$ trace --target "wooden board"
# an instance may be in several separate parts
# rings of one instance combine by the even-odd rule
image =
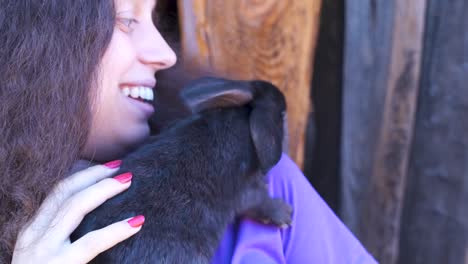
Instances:
[[[270,81],[281,88],[286,95],[288,106],[288,140],[290,156],[302,167],[304,153],[305,129],[308,115],[311,110],[310,97],[310,82],[311,78],[313,54],[318,26],[320,5],[320,0],[222,0],[179,0],[179,15],[181,23],[182,41],[182,55],[185,63],[191,66],[195,65],[205,68],[209,68],[223,76],[239,79],[261,79]]]
[[[402,222],[400,253],[400,263],[429,264],[453,264],[468,263],[468,17],[468,3],[464,0],[445,1],[428,0],[424,54],[414,141],[410,160],[408,184]]]
[[[426,0],[396,0],[392,1],[368,2],[348,1],[346,14],[348,27],[346,33],[344,92],[342,173],[343,189],[342,210],[344,219],[371,253],[382,263],[395,263],[398,259],[398,251],[400,231],[400,222],[407,176],[408,159],[411,148],[419,81],[420,65],[422,54]]]

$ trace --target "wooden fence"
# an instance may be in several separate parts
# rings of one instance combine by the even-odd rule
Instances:
[[[381,263],[468,263],[468,117],[468,18],[468,3],[463,0],[446,1],[430,0],[394,0],[390,1],[346,1],[345,40],[344,44],[343,119],[341,165],[341,205],[340,214],[346,223]]]

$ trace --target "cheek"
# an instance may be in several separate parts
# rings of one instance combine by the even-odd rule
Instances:
[[[127,75],[134,64],[136,59],[134,48],[128,38],[120,32],[116,30],[101,62],[98,83],[94,100],[93,119],[89,142],[91,146],[96,148],[96,154],[98,153],[107,156],[109,152],[120,152],[140,142],[149,135],[149,128],[147,122],[137,119],[125,108],[127,99],[122,95],[118,84],[130,77]]]
[[[116,29],[113,35],[110,43],[103,57],[100,67],[96,102],[96,111],[95,113],[97,122],[102,122],[107,125],[108,121],[114,119],[116,115],[122,115],[119,112],[119,107],[122,103],[122,95],[118,84],[123,81],[134,63],[136,57],[134,49],[130,41],[120,30]]]
[[[129,37],[119,30],[117,28],[114,33],[107,49],[103,57],[102,61],[102,65],[103,79],[108,79],[113,82],[118,83],[119,79],[123,77],[130,69],[136,60],[136,53],[135,48],[132,42]]]

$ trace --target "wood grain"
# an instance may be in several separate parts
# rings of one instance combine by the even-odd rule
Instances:
[[[468,17],[468,3],[464,0],[444,1],[428,0],[423,63],[413,146],[410,159],[408,184],[402,220],[400,251],[399,263],[430,264],[451,264],[468,263],[468,116]]]
[[[390,70],[387,82],[383,118],[380,130],[370,177],[369,188],[369,199],[364,208],[361,234],[369,249],[382,263],[396,263],[398,256],[401,216],[408,173],[407,172],[412,141],[418,94],[423,43],[426,0],[415,0],[411,1],[395,1],[395,11],[392,49],[390,54],[391,58]]]
[[[344,125],[342,172],[344,196],[343,205],[344,218],[355,232],[370,252],[382,263],[397,263],[400,234],[400,223],[407,177],[408,162],[411,148],[418,92],[423,43],[426,0],[396,0],[385,2],[349,2],[347,13],[350,27],[346,34],[364,35],[349,38],[346,45]]]
[[[304,153],[305,131],[308,114],[311,110],[310,96],[310,86],[313,56],[319,20],[320,0],[226,0],[222,1],[210,0],[179,0],[179,16],[181,21],[182,43],[182,52],[185,63],[211,69],[223,76],[238,79],[261,79],[270,81],[279,87],[286,95],[288,106],[289,155],[302,167]]]

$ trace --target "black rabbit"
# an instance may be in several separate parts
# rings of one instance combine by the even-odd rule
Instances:
[[[145,215],[146,220],[142,230],[137,234],[98,256],[93,263],[210,263],[228,224],[234,221],[237,216],[249,217],[255,220],[283,227],[290,225],[292,209],[282,201],[269,196],[264,179],[265,173],[279,161],[282,152],[283,120],[286,104],[282,93],[272,84],[261,81],[234,81],[212,78],[203,78],[190,83],[182,92],[182,97],[194,114],[173,124],[158,135],[150,138],[144,145],[124,158],[119,173],[133,172],[132,186],[125,192],[109,200],[87,216],[72,236],[73,241],[90,231],[104,227],[119,219],[123,219],[139,214]]]

